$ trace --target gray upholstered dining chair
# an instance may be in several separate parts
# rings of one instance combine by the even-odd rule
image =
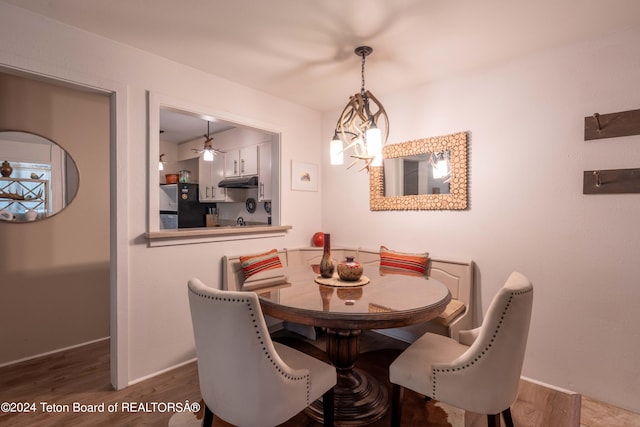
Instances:
[[[296,350],[271,340],[256,294],[252,292],[224,291],[210,288],[194,277],[188,283],[188,294],[195,339],[200,387],[205,406],[205,419],[202,426],[212,425],[214,415],[239,427],[271,427],[280,424],[296,415],[322,396],[325,425],[332,426],[334,414],[333,389],[337,379],[336,371],[334,367]]]
[[[447,337],[430,333],[425,334],[406,349],[389,367],[390,380],[393,385],[392,410],[392,426],[400,426],[403,390],[407,388],[431,398],[474,413],[487,414],[489,427],[497,425],[501,412],[507,425],[513,427],[510,406],[516,400],[530,323],[533,298],[533,287],[528,278],[517,272],[513,272],[491,303],[482,325],[478,328],[459,332],[460,342]]]

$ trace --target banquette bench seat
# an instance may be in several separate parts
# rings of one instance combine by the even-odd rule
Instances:
[[[459,330],[473,329],[473,279],[474,265],[473,261],[463,262],[430,258],[427,268],[427,278],[431,277],[443,283],[448,287],[452,297],[452,302],[442,315],[432,321],[415,325],[400,328],[377,330],[381,333],[411,343],[428,331],[458,339]],[[282,249],[277,252],[281,262],[285,269],[290,266],[319,264],[323,251],[319,246],[294,249]],[[240,255],[235,256],[223,256],[222,261],[222,289],[237,291],[243,290],[244,276]],[[336,261],[344,260],[346,256],[352,256],[366,266],[379,266],[380,260],[380,252],[376,250],[344,248],[331,248],[331,255]]]

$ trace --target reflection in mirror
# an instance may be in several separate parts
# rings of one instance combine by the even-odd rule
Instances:
[[[383,159],[383,167],[370,168],[370,210],[458,210],[467,208],[467,132],[462,132],[454,134],[422,139],[384,146]]]
[[[384,196],[403,196],[427,194],[450,194],[449,178],[450,178],[449,150],[437,153],[427,153],[404,157],[384,159]]]
[[[0,131],[0,160],[3,164],[0,179],[0,218],[5,221],[24,222],[44,219],[61,211],[71,202],[77,193],[79,184],[79,175],[75,162],[58,144],[46,138],[29,132],[13,131]]]

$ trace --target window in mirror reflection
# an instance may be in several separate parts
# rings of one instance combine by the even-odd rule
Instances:
[[[402,196],[432,194],[450,194],[450,155],[449,150],[437,153],[426,153],[417,155],[385,159],[384,164],[385,175],[384,173],[385,196]]]
[[[76,195],[79,183],[78,171],[74,161],[63,149],[54,142],[44,137],[29,132],[11,131],[1,131],[0,136],[0,159],[10,164],[12,170],[0,177],[0,211],[4,211],[2,219],[17,222],[32,221],[38,219],[43,219],[55,214],[64,209]]]

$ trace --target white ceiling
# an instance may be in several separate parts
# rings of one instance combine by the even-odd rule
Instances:
[[[640,21],[640,1],[635,0],[346,0],[1,0],[68,24],[173,60],[322,112],[340,109],[360,87],[360,58],[352,52],[358,45],[370,45],[375,51],[366,60],[366,85],[384,104],[384,94],[454,75],[484,68],[528,53],[598,36],[638,25]]]
[[[204,143],[206,134],[210,135],[237,127],[237,125],[217,119],[207,123],[207,119],[197,114],[188,113],[166,108],[161,108],[159,120],[161,133],[160,140],[175,143],[180,143],[194,140],[199,137],[203,137],[203,145]]]

